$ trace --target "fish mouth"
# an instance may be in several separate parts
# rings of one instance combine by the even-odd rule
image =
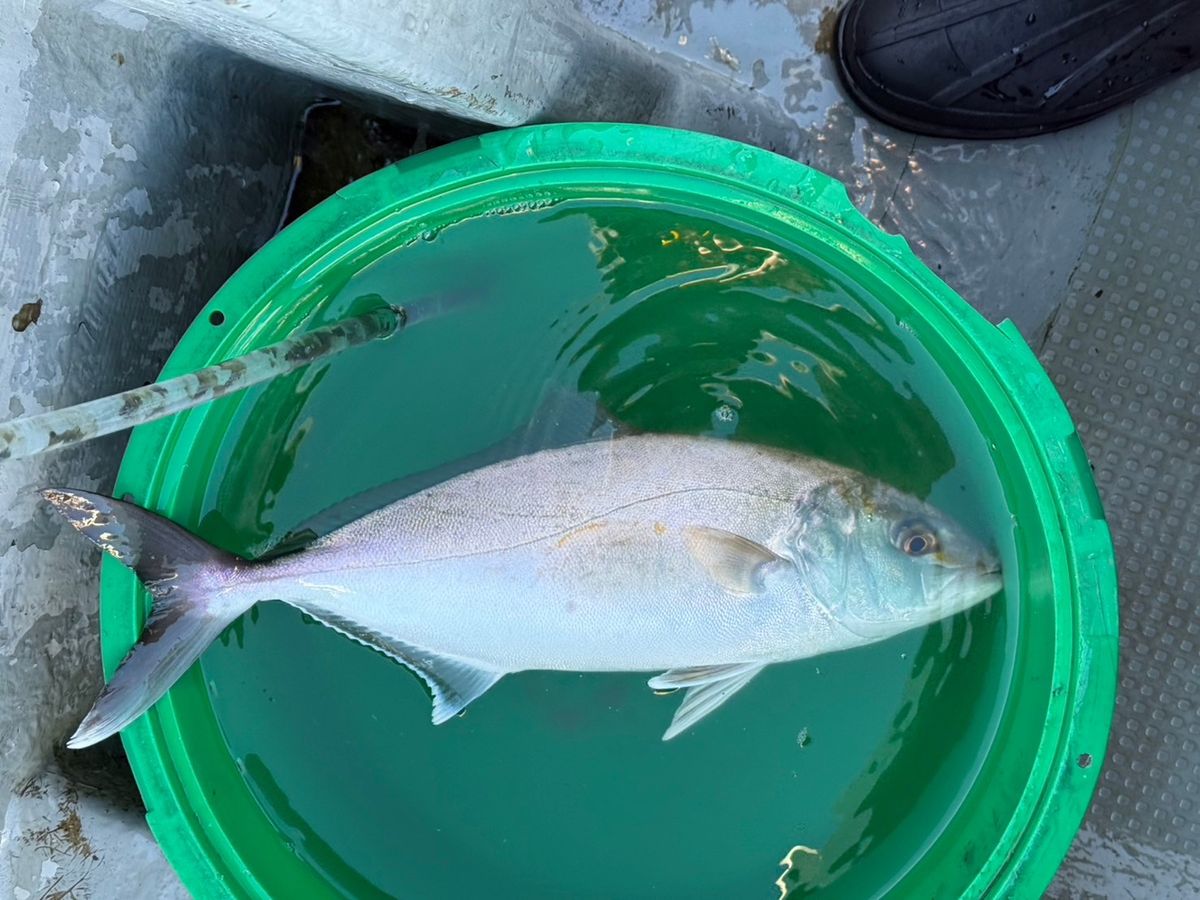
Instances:
[[[989,560],[977,564],[964,566],[957,570],[942,586],[941,600],[946,608],[960,610],[968,608],[998,593],[1003,588],[1003,580],[999,563]]]
[[[963,568],[980,577],[986,578],[992,576],[1001,576],[1001,567],[999,559],[991,553],[987,552],[983,552],[976,557],[973,564],[969,563],[963,566]]]
[[[973,555],[973,559],[968,562],[964,559],[964,568],[972,567],[982,575],[992,575],[999,574],[1001,568],[999,556],[991,548],[978,547]]]
[[[977,602],[992,596],[1000,591],[1003,587],[1003,578],[999,564],[981,564],[971,574],[975,589],[973,592],[977,599]]]

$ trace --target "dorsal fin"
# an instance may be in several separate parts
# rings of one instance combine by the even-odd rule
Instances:
[[[319,512],[295,526],[278,542],[264,547],[250,554],[258,559],[273,559],[302,549],[315,540],[377,510],[462,474],[539,450],[573,445],[626,433],[627,429],[612,419],[593,392],[580,393],[550,386],[544,393],[538,408],[527,423],[499,442],[463,457],[364,491]]]

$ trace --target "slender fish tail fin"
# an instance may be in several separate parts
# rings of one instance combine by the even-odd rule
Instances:
[[[154,598],[153,607],[138,642],[127,655],[68,743],[69,748],[82,748],[101,741],[124,728],[154,704],[196,660],[221,631],[253,604],[253,597],[239,601],[222,591],[237,568],[248,563],[212,546],[165,519],[133,505],[83,491],[47,489],[41,495],[80,533],[135,572]]]

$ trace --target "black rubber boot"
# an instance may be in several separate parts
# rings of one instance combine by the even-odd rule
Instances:
[[[839,16],[837,59],[841,78],[854,100],[875,118],[915,133],[962,139],[1001,139],[1051,132],[1086,121],[1143,94],[1176,75],[1200,66],[1200,0],[923,0],[850,0]]]

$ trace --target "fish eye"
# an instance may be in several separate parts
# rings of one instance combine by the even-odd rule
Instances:
[[[897,528],[893,539],[896,546],[909,557],[919,557],[935,552],[940,548],[937,536],[933,528],[926,522],[922,520],[907,520]]]

